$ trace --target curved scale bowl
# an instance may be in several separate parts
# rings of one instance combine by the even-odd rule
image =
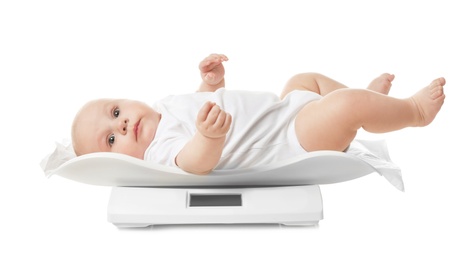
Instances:
[[[274,186],[320,184],[328,184],[346,181],[361,177],[374,172],[378,172],[373,166],[357,157],[343,152],[327,151],[318,151],[305,154],[286,160],[262,166],[258,166],[245,169],[225,170],[216,170],[207,175],[196,175],[185,172],[178,168],[165,166],[131,157],[126,155],[114,153],[97,153],[84,155],[70,160],[58,167],[50,176],[57,175],[69,179],[87,184],[107,186],[169,187],[210,186]]]

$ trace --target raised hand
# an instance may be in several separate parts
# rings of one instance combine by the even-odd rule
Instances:
[[[224,79],[225,71],[224,67],[222,63],[229,60],[226,55],[220,54],[211,54],[199,63],[199,68],[202,80],[203,81],[199,90],[200,91],[215,91],[219,88],[224,87]]]

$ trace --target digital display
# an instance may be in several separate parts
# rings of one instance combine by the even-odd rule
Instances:
[[[241,194],[190,194],[189,207],[221,207],[238,206],[242,206],[242,199]]]

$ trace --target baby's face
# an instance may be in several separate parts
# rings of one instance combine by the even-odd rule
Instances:
[[[161,115],[144,103],[137,101],[129,100],[101,99],[87,103],[76,116],[73,126],[73,144],[77,155],[80,155],[95,152],[114,152],[126,154],[143,160],[145,151],[153,140],[161,117]]]

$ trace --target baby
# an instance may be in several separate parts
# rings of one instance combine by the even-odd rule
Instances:
[[[443,105],[445,98],[443,89],[445,78],[437,78],[409,98],[399,99],[387,96],[395,75],[385,73],[374,79],[366,89],[350,89],[340,83],[320,74],[314,73],[297,74],[288,81],[280,97],[267,92],[233,91],[225,89],[223,62],[229,59],[223,54],[212,54],[199,63],[202,81],[197,93],[167,97],[158,102],[153,108],[141,102],[132,100],[98,99],[85,104],[75,117],[72,128],[72,139],[75,152],[79,155],[96,152],[114,152],[126,154],[138,158],[178,167],[187,172],[198,174],[207,174],[214,169],[227,169],[254,166],[288,158],[307,152],[322,150],[344,151],[354,139],[358,129],[362,128],[369,132],[384,133],[410,127],[426,126],[431,123]]]

